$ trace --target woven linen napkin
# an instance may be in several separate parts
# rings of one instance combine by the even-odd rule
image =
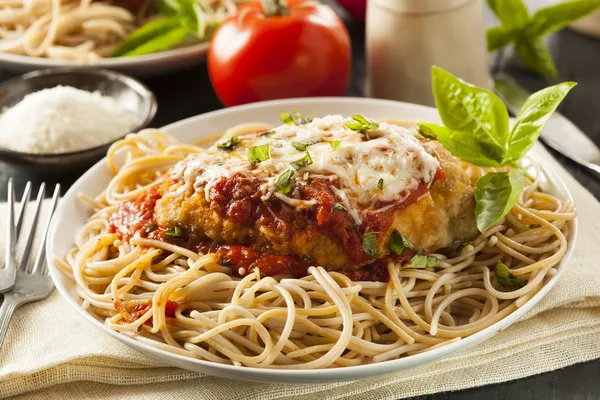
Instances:
[[[316,384],[296,384],[240,383],[230,380],[211,377],[175,368],[139,353],[90,325],[79,316],[56,291],[47,300],[25,306],[16,312],[0,352],[0,398],[11,396],[24,399],[156,399],[164,398],[183,399],[274,399],[279,398],[312,399],[318,396],[322,399],[352,398],[369,399],[397,399],[444,391],[457,390],[516,379],[560,368],[600,357],[600,263],[596,260],[600,255],[600,203],[565,171],[542,147],[537,147],[549,167],[554,169],[566,183],[575,198],[580,225],[579,237],[572,262],[553,290],[520,321],[485,343],[434,364],[411,370],[359,381]],[[5,211],[0,205],[0,216]]]

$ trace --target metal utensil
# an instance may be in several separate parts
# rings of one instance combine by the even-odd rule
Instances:
[[[590,139],[571,122],[559,113],[555,112],[550,118],[540,136],[544,143],[565,156],[579,164],[599,174],[600,174],[600,150],[591,139]],[[504,101],[507,105],[508,110],[513,114],[516,115],[526,100],[531,94],[508,75],[499,73],[495,77],[495,91]]]
[[[57,185],[53,194],[50,212],[46,223],[44,229],[42,238],[37,255],[33,264],[32,268],[28,268],[29,264],[29,254],[31,250],[32,239],[35,234],[36,226],[45,189],[43,184],[36,200],[36,209],[34,219],[31,225],[25,248],[24,255],[21,259],[16,270],[16,281],[12,290],[3,294],[4,299],[0,307],[0,347],[2,343],[8,327],[9,322],[15,310],[21,305],[46,298],[52,291],[54,287],[52,280],[48,274],[45,259],[45,243],[48,229],[60,195],[60,185]],[[6,259],[16,260],[14,245],[6,255]],[[11,209],[14,203],[9,200],[9,214],[15,211]],[[9,199],[12,194],[9,192]],[[26,203],[23,204],[22,210]]]

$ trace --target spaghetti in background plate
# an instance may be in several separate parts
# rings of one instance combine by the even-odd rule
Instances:
[[[485,233],[478,233],[474,218],[474,181],[486,171],[461,163],[436,142],[420,136],[413,128],[382,122],[366,134],[346,116],[365,115],[369,121],[400,120],[439,121],[435,109],[382,100],[325,98],[274,101],[213,112],[177,123],[160,131],[147,130],[115,144],[106,158],[87,172],[65,196],[56,215],[46,248],[56,287],[81,314],[128,345],[179,367],[229,378],[276,381],[312,381],[358,379],[422,365],[484,341],[517,320],[548,292],[568,264],[574,243],[576,224],[573,201],[563,184],[535,161],[535,154],[527,162],[529,174],[517,205],[505,218]],[[282,125],[278,115],[295,107],[306,117]],[[226,134],[209,148],[192,145],[218,131]]]

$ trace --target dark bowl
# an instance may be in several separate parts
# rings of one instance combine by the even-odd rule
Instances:
[[[0,110],[13,106],[19,102],[27,95],[37,91],[62,85],[92,92],[99,92],[104,96],[111,97],[124,108],[133,111],[134,126],[131,131],[136,132],[148,126],[154,117],[157,109],[157,104],[155,96],[145,85],[134,79],[122,74],[106,70],[80,70],[68,68],[60,68],[31,72],[7,81],[0,85]],[[112,143],[122,138],[130,132],[122,132],[121,136],[116,139],[96,147],[76,151],[59,153],[30,153],[15,151],[0,147],[0,160],[17,164],[25,165],[48,172],[56,172],[86,169],[104,156]]]

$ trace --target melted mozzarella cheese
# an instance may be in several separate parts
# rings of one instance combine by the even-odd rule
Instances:
[[[173,169],[172,175],[173,179],[182,179],[196,190],[204,189],[207,200],[211,186],[219,179],[240,174],[258,179],[261,184],[261,195],[265,200],[275,193],[279,199],[284,195],[277,193],[276,182],[279,175],[291,169],[290,163],[299,160],[308,152],[313,163],[294,173],[294,179],[300,179],[307,172],[312,176],[339,176],[339,188],[333,191],[339,199],[352,213],[354,219],[358,221],[358,215],[353,209],[367,209],[376,202],[400,202],[421,184],[431,185],[440,163],[427,152],[414,133],[402,127],[383,122],[376,129],[369,131],[369,137],[346,126],[353,119],[335,115],[329,115],[301,125],[282,125],[271,130],[272,134],[260,136],[253,133],[239,136],[240,142],[232,151],[221,150],[215,145],[202,153],[192,154]],[[246,153],[249,148],[268,144],[270,151],[270,158],[253,166],[249,163]],[[300,151],[294,146],[295,142],[307,144],[306,151]],[[288,204],[295,204],[292,191],[284,196],[289,198]],[[339,141],[339,146],[334,150],[331,142]]]

